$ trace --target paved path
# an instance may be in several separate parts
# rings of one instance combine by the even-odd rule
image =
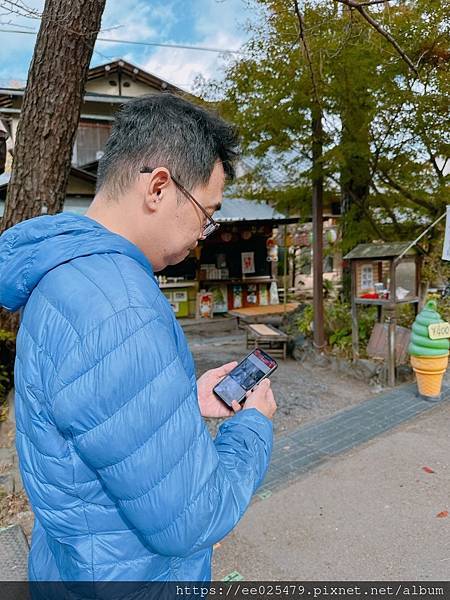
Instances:
[[[413,386],[403,386],[315,425],[305,427],[277,442],[272,466],[256,499],[234,531],[215,549],[213,579],[221,579],[236,571],[246,580],[450,580],[450,517],[440,516],[450,510],[450,402],[430,403],[417,399]],[[429,473],[422,467],[430,467],[435,472]]]
[[[416,392],[416,384],[410,384],[396,388],[349,409],[342,411],[323,421],[301,427],[287,435],[276,439],[269,471],[258,494],[263,496],[313,467],[322,463],[331,457],[336,456],[369,440],[434,407],[435,403],[422,399]]]

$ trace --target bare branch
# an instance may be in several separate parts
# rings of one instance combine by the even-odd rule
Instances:
[[[6,10],[10,13],[29,18],[41,18],[41,14],[38,10],[28,6],[21,0],[2,0],[0,3],[0,8]]]
[[[20,28],[28,30],[32,33],[36,33],[33,26],[29,26],[22,23],[17,23],[15,22],[11,19],[10,19],[7,21],[0,20],[0,25],[2,27],[13,27]],[[7,16],[4,14],[0,14],[0,19],[4,16]]]
[[[366,11],[364,7],[374,3],[380,3],[378,2],[373,2],[361,3],[354,0],[334,0],[357,10],[365,20],[391,44],[413,72],[418,76],[418,72],[416,67],[412,61],[407,55],[392,35],[377,21]]]

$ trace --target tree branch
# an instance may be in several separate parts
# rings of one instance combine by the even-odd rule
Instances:
[[[299,34],[302,42],[310,73],[313,89],[315,100],[318,106],[321,107],[321,104],[313,66],[310,52],[308,43],[305,34],[305,26],[302,15],[299,8],[298,0],[293,0],[294,4],[294,7],[298,22],[299,26]]]
[[[386,4],[384,3],[391,1],[389,0],[368,0],[359,3],[359,6],[369,6],[379,4]]]
[[[428,152],[429,156],[429,161],[432,165],[439,180],[443,183],[444,179],[443,169],[441,170],[438,165],[437,162],[436,156],[432,150],[430,145],[425,134],[424,135],[424,144]]]
[[[424,208],[429,211],[433,214],[436,212],[436,206],[431,202],[417,196],[412,193],[390,177],[386,172],[380,172],[380,177],[383,182],[391,187],[397,191],[401,194],[407,199],[413,203]]]
[[[336,0],[345,4],[346,4],[351,7],[356,8],[367,6],[369,6],[379,4],[384,4],[390,1],[391,0],[365,0],[361,2],[359,2],[356,0]]]
[[[377,21],[365,10],[364,6],[368,6],[371,4],[376,4],[381,3],[368,0],[366,3],[361,3],[354,0],[334,0],[357,10],[365,20],[391,44],[413,72],[418,76],[418,72],[416,67],[412,61],[403,50],[393,36]]]
[[[374,231],[377,236],[382,240],[386,241],[386,236],[374,219],[367,206],[365,202],[360,199],[350,188],[348,192],[353,202],[362,209],[368,220],[370,225]],[[340,185],[340,181],[333,174],[328,172],[329,173],[325,173],[325,176],[338,185]]]
[[[390,207],[385,197],[381,193],[378,189],[374,182],[372,180],[371,186],[377,196],[378,196],[383,207],[386,211],[388,215],[392,222],[395,232],[399,235],[401,235],[402,231],[394,210]]]

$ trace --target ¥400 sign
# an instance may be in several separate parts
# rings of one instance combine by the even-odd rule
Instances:
[[[450,338],[450,323],[444,322],[432,324],[428,326],[428,330],[430,339],[439,339]]]

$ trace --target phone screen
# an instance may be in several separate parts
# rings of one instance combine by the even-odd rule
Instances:
[[[258,347],[240,363],[220,382],[214,387],[214,392],[229,405],[231,406],[233,400],[240,402],[245,398],[246,392],[254,387],[263,378],[277,367],[276,361]]]

